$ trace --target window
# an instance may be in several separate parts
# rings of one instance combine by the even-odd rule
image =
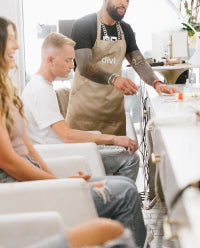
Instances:
[[[100,0],[83,0],[85,1],[77,0],[70,1],[68,0],[31,0],[23,0],[24,22],[25,49],[26,78],[26,83],[30,78],[38,70],[40,63],[40,51],[42,43],[46,33],[50,31],[54,32],[58,30],[58,20],[63,20],[70,19],[68,20],[76,19],[80,17],[93,12],[97,12],[101,7],[102,1]]]

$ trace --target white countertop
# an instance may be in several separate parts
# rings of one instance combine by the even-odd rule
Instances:
[[[178,184],[181,188],[193,180],[200,179],[200,124],[196,123],[193,121],[196,117],[193,111],[192,106],[200,110],[200,100],[175,100],[175,96],[166,96],[168,95],[159,96],[154,90],[153,92],[151,88],[147,91],[150,92],[151,110],[153,112],[154,118],[159,119],[162,123],[159,127],[163,137],[166,146],[167,152],[172,162],[175,175],[177,175],[177,180]],[[186,92],[187,88],[182,85],[177,86],[181,92]]]
[[[164,193],[167,197],[166,201],[170,200],[174,197],[175,193],[183,188],[190,183],[196,181],[200,180],[200,124],[195,121],[196,117],[195,113],[191,111],[191,106],[192,106],[200,110],[200,100],[175,100],[175,96],[159,96],[151,87],[147,87],[148,94],[150,98],[151,110],[152,118],[156,121],[153,123],[157,124],[152,128],[156,128],[160,135],[162,141],[158,140],[153,140],[154,145],[159,142],[164,148],[164,152],[168,157],[167,163],[159,167],[160,172],[163,175],[174,175],[169,178],[161,178],[166,181],[167,188],[164,189]],[[192,243],[193,248],[200,248],[200,237],[199,233],[200,227],[200,191],[191,188],[185,191],[179,203],[172,211],[172,215],[179,219],[181,218],[184,224],[182,224],[178,231],[179,237],[181,241],[181,247],[190,247]],[[180,90],[182,92],[199,92],[199,88],[189,88],[184,85],[176,85]],[[166,173],[166,171],[170,171],[170,173]]]

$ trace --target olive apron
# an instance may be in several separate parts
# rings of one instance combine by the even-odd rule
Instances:
[[[88,131],[89,130],[100,130],[102,133],[120,135],[126,135],[126,122],[124,104],[124,95],[111,85],[96,83],[80,75],[78,68],[76,70],[71,91],[67,113],[66,121],[71,128]],[[121,75],[121,67],[126,51],[126,43],[123,32],[120,25],[121,40],[111,41],[107,41],[101,40],[101,22],[100,11],[97,15],[97,38],[94,46],[92,50],[93,63],[95,64],[100,68],[108,72],[115,73]]]

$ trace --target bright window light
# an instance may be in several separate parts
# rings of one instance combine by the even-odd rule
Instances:
[[[38,38],[38,29],[43,25],[57,25],[59,20],[67,20],[76,19],[90,13],[97,12],[102,7],[103,0],[75,0],[71,1],[67,0],[23,0],[24,16],[25,53],[25,57],[27,80],[28,81],[29,77],[35,73],[38,69],[40,64],[40,51],[43,40],[42,38]],[[130,4],[124,19],[126,21],[131,25],[136,34],[137,43],[140,49],[143,53],[152,49],[152,33],[163,31],[175,30],[180,23],[176,14],[171,9],[165,0],[130,0]]]

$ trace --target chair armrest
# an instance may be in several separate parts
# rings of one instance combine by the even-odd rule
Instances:
[[[39,153],[43,159],[47,158],[51,158],[71,156],[84,156],[87,160],[89,164],[90,169],[93,176],[105,176],[105,171],[103,163],[97,145],[94,143],[80,143],[66,144],[62,143],[64,144],[52,144],[38,145],[34,145],[35,148]]]
[[[45,180],[26,182],[5,183],[0,185],[0,197],[1,201],[0,208],[0,214],[32,212],[57,211],[61,216],[65,225],[68,226],[73,226],[75,225],[91,219],[98,216],[96,210],[90,191],[89,186],[83,179],[59,179],[55,180]]]
[[[71,176],[78,175],[79,170],[85,174],[91,174],[91,170],[90,170],[88,162],[85,157],[81,156],[67,156],[65,157],[49,158],[45,158],[44,160],[48,166],[55,175],[60,178],[65,178]]]
[[[64,223],[63,223],[60,215],[56,212],[33,212],[29,213],[11,214],[0,215],[0,242],[2,247],[10,248],[17,247],[25,247],[46,238],[50,237],[59,233],[64,227]]]
[[[134,125],[132,118],[130,114],[131,113],[126,112],[126,135],[130,138],[138,142],[138,141]]]

